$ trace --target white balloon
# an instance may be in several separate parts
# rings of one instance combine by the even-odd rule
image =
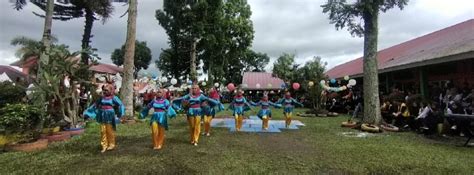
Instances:
[[[356,80],[352,79],[350,79],[348,83],[348,85],[352,86],[356,85]]]
[[[177,84],[177,79],[173,78],[171,80],[171,84],[173,85]]]
[[[168,81],[168,78],[166,77],[162,77],[161,79],[161,83],[162,81],[163,83]]]
[[[256,88],[260,88],[260,84],[258,82],[256,85]]]
[[[321,80],[320,83],[321,84],[326,84],[326,81],[325,80]]]
[[[202,86],[206,86],[208,84],[206,82],[202,82]]]
[[[272,84],[270,83],[268,83],[267,86],[268,88],[272,88]]]
[[[214,83],[214,85],[216,88],[219,87],[219,83],[215,82],[217,83]]]

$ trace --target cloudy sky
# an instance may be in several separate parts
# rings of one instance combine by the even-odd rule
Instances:
[[[321,5],[327,0],[248,0],[252,10],[252,20],[254,25],[255,35],[252,48],[259,52],[267,53],[272,59],[266,69],[270,70],[273,61],[284,52],[297,54],[296,63],[303,63],[315,56],[321,56],[323,60],[328,62],[328,69],[337,65],[362,56],[363,39],[352,37],[348,31],[344,30],[337,31],[333,25],[329,24],[328,15],[322,13]],[[404,10],[394,9],[380,15],[379,30],[379,50],[432,32],[474,18],[474,0],[411,0]],[[16,48],[10,45],[10,41],[16,36],[25,36],[40,40],[42,33],[44,20],[35,16],[32,12],[45,13],[32,4],[28,4],[22,11],[14,10],[8,0],[1,0],[0,5],[0,65],[9,64],[19,59],[13,56]],[[137,40],[146,41],[153,52],[153,62],[148,71],[156,71],[154,62],[159,56],[161,49],[168,48],[166,33],[155,18],[155,11],[162,8],[163,0],[139,0],[138,7],[137,32]],[[125,41],[127,16],[119,18],[128,8],[121,3],[114,3],[115,7],[114,16],[103,24],[99,21],[95,21],[93,29],[92,47],[97,48],[103,62],[111,63],[110,56],[113,50],[120,47]],[[59,43],[68,44],[72,50],[79,50],[84,24],[84,17],[65,22],[61,21],[53,21],[52,33],[59,39]]]

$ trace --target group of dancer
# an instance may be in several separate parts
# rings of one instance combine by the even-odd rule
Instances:
[[[209,97],[201,93],[201,88],[195,84],[191,88],[190,93],[182,97],[176,98],[170,101],[163,96],[164,90],[158,90],[155,98],[149,102],[141,113],[139,117],[143,119],[148,116],[149,110],[153,109],[153,114],[150,121],[153,149],[158,150],[163,148],[165,137],[165,130],[168,130],[168,118],[172,118],[177,115],[176,110],[185,110],[189,125],[190,137],[190,143],[195,146],[198,145],[201,128],[201,119],[204,120],[204,135],[210,136],[211,121],[215,117],[216,113],[225,109],[223,104],[220,101],[220,96],[216,89],[212,88],[209,93]],[[115,124],[116,124],[115,116],[120,118],[124,115],[125,109],[124,105],[118,97],[114,95],[114,87],[111,85],[104,85],[102,96],[89,107],[83,114],[95,118],[101,127],[101,139],[102,153],[116,148],[114,131],[116,130]],[[233,110],[233,116],[235,119],[235,125],[236,131],[240,131],[242,127],[244,118],[244,113],[252,108],[250,106],[259,106],[261,107],[257,115],[262,121],[262,129],[267,131],[269,121],[272,116],[270,106],[277,108],[284,108],[283,112],[285,117],[285,125],[288,129],[291,123],[292,113],[295,105],[304,106],[292,98],[290,92],[286,92],[284,97],[275,103],[270,102],[266,93],[259,102],[255,102],[249,101],[243,96],[244,90],[237,90],[236,94],[230,104],[228,109]],[[114,108],[120,109],[116,113]]]

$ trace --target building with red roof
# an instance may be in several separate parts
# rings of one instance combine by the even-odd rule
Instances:
[[[91,66],[89,69],[95,73],[106,74],[110,74],[114,75],[118,73],[122,73],[123,69],[123,68],[114,65],[102,63],[98,63],[98,64]],[[12,66],[16,66],[22,68],[23,73],[28,75],[30,71],[33,67],[37,65],[38,58],[35,56],[33,56],[28,58],[24,61],[20,60],[10,64]],[[71,58],[72,62],[80,59],[79,55],[78,57]]]
[[[396,86],[402,90],[411,89],[415,90],[419,88],[422,94],[426,92],[427,85],[441,85],[448,81],[459,87],[465,86],[466,83],[473,87],[474,83],[474,18],[460,23],[393,46],[382,50],[378,51],[377,56],[379,74],[380,90],[384,90],[389,91],[390,87]],[[331,78],[340,78],[346,75],[355,78],[359,78],[358,85],[362,84],[360,77],[363,77],[363,58],[361,57],[330,69],[325,73]]]
[[[245,72],[243,76],[242,84],[243,84],[247,85],[242,88],[245,90],[276,90],[280,89],[281,85],[284,83],[282,79],[273,76],[272,73],[260,72]]]

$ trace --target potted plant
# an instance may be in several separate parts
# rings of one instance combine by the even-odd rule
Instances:
[[[30,151],[39,150],[47,148],[48,141],[43,139],[39,139],[40,133],[40,128],[43,112],[37,107],[30,105],[18,103],[19,104],[8,104],[4,107],[0,109],[0,113],[2,117],[0,117],[0,127],[3,130],[0,137],[2,137],[3,143],[6,150],[21,151]]]

